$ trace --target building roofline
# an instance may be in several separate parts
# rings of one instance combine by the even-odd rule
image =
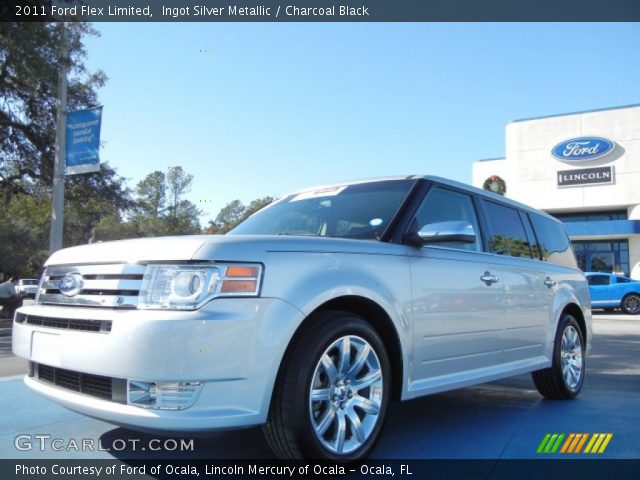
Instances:
[[[544,119],[558,117],[574,115],[607,111],[631,108],[640,107],[640,103],[638,104],[634,104],[596,109],[580,111],[550,115],[540,116],[513,120],[507,123],[516,123],[534,120]]]
[[[497,161],[503,161],[507,159],[504,157],[496,157],[494,158],[488,158],[476,160],[474,162],[480,162]]]

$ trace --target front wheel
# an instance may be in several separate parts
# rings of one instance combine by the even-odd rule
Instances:
[[[640,314],[640,295],[632,293],[625,296],[621,302],[621,306],[623,311],[628,314],[635,315]]]
[[[264,427],[265,435],[275,454],[282,458],[308,458],[338,461],[348,461],[363,458],[371,451],[382,429],[389,399],[391,378],[389,362],[383,342],[374,328],[359,316],[344,312],[323,312],[314,316],[312,323],[298,338],[278,379],[267,423]]]
[[[578,395],[583,385],[585,373],[585,345],[581,330],[573,315],[565,314],[560,320],[555,338],[552,364],[549,368],[533,372],[532,376],[536,387],[541,394],[550,399],[571,399]]]

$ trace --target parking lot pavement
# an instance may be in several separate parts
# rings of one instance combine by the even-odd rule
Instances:
[[[536,450],[547,433],[613,433],[612,439],[603,453],[590,456],[583,453],[572,458],[640,459],[640,367],[638,346],[640,342],[640,318],[611,314],[602,315],[596,314],[594,318],[594,337],[593,348],[588,358],[586,381],[581,395],[573,401],[546,401],[536,392],[529,375],[522,375],[501,381],[422,398],[408,402],[392,404],[384,431],[371,457],[381,459],[519,459],[566,458],[563,454],[537,454]],[[128,458],[237,459],[273,458],[258,428],[217,433],[194,440],[192,452],[164,449],[149,451],[150,442],[161,437],[133,432],[71,412],[30,392],[18,378],[10,378],[0,382],[0,411],[9,413],[0,417],[0,458],[85,458],[124,459]],[[64,451],[52,451],[50,444],[42,451],[34,438],[36,434],[50,435],[50,439],[59,439]],[[93,440],[94,451],[80,451],[68,448],[70,441]],[[33,449],[20,451],[15,444],[19,435],[26,435],[33,440]]]

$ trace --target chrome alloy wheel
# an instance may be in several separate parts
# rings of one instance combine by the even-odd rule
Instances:
[[[574,326],[570,325],[564,330],[561,342],[561,353],[560,351],[562,371],[565,383],[572,391],[579,387],[583,370],[583,355],[581,341],[578,332]]]
[[[636,314],[640,313],[640,297],[634,294],[632,294],[627,296],[624,300],[623,308],[626,313],[632,314]]]
[[[315,368],[310,388],[309,411],[314,432],[321,445],[333,454],[347,454],[354,451],[364,444],[372,433],[379,420],[383,396],[383,375],[378,356],[369,343],[361,337],[350,335],[335,340],[322,354]]]

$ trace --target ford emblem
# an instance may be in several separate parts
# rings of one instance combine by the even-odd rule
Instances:
[[[613,141],[599,137],[582,137],[566,140],[554,146],[551,152],[558,159],[571,162],[591,160],[605,156],[613,150],[615,145]]]
[[[61,293],[66,296],[70,297],[76,295],[82,290],[83,286],[83,280],[81,274],[77,273],[67,273],[58,283],[58,287]]]

